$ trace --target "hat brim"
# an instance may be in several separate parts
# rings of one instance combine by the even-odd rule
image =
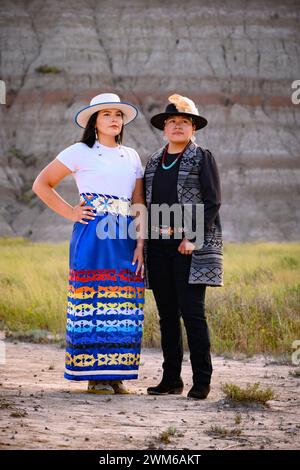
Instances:
[[[151,124],[156,128],[160,130],[164,130],[164,126],[165,120],[171,116],[182,115],[182,116],[186,116],[192,118],[197,130],[198,130],[205,127],[208,123],[208,122],[204,117],[189,113],[180,112],[176,113],[173,112],[169,113],[160,113],[154,116],[150,119]]]
[[[115,101],[110,103],[96,104],[97,105],[88,106],[78,111],[78,112],[74,118],[74,122],[81,128],[86,128],[89,118],[95,113],[101,110],[108,109],[116,109],[121,110],[124,116],[123,119],[123,124],[125,125],[133,121],[137,117],[138,113],[138,109],[134,105],[124,102],[116,103]]]

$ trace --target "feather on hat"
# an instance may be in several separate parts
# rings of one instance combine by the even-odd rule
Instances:
[[[178,94],[174,94],[168,97],[170,104],[167,105],[164,113],[160,113],[152,117],[150,121],[152,125],[160,130],[164,130],[165,120],[172,115],[184,115],[192,118],[193,123],[196,127],[196,130],[199,130],[207,125],[207,120],[203,117],[199,115],[199,112],[194,102],[190,99],[186,97],[182,96]]]
[[[168,97],[169,102],[174,104],[179,112],[189,113],[192,114],[199,115],[199,112],[195,105],[195,103],[190,99],[186,97],[182,96],[178,94],[174,94]]]

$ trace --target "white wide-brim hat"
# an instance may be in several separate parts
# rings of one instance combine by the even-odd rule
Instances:
[[[133,105],[129,103],[121,101],[118,95],[111,93],[104,93],[96,96],[90,101],[90,105],[86,107],[79,110],[74,118],[74,122],[81,128],[86,128],[88,121],[92,114],[101,110],[108,109],[117,109],[123,112],[123,124],[125,125],[134,120],[138,114],[138,109]]]

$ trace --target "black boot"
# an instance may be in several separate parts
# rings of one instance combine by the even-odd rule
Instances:
[[[208,395],[210,391],[210,385],[193,385],[193,386],[190,391],[189,391],[187,396],[188,398],[203,399],[207,398]]]
[[[162,381],[156,386],[151,387],[147,388],[147,393],[150,395],[158,395],[177,394],[181,394],[183,390],[184,385],[182,380],[180,377],[179,379],[171,381],[167,381],[166,379],[162,379]]]

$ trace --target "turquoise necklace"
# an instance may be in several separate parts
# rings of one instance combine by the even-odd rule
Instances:
[[[177,162],[180,159],[188,145],[189,145],[189,141],[188,143],[182,151],[170,165],[166,165],[165,163],[166,155],[168,150],[169,144],[165,147],[162,158],[162,167],[164,170],[168,170],[172,168]]]

